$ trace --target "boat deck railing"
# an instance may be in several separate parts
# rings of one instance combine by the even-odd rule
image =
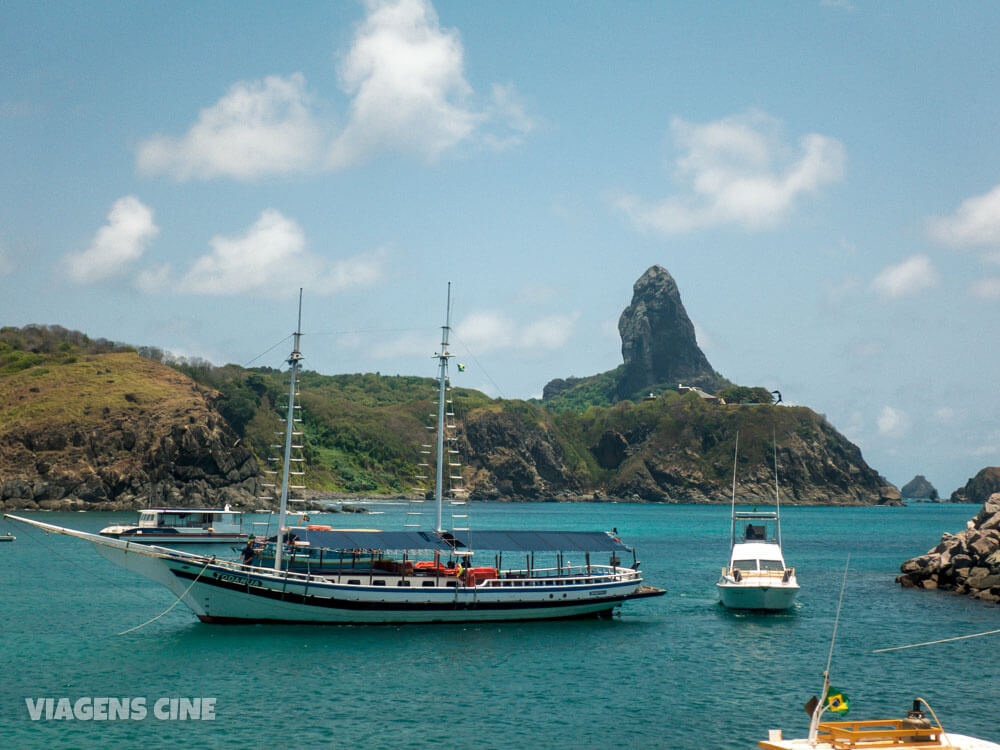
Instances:
[[[623,567],[603,565],[581,565],[556,568],[513,570],[502,571],[498,577],[478,581],[475,586],[482,587],[576,585],[616,583],[642,580],[638,570]],[[273,567],[255,566],[236,561],[220,560],[213,557],[148,545],[142,545],[146,552],[155,551],[159,556],[183,559],[191,564],[205,567],[209,565],[244,575],[250,574],[276,576],[284,580],[307,584],[318,583],[330,583],[334,576],[287,570],[276,571]],[[372,569],[368,571],[356,570],[335,575],[339,578],[364,574],[370,577],[433,578],[451,582],[452,587],[461,581],[458,577],[432,573],[417,573],[398,575]]]
[[[783,570],[746,570],[735,567],[727,567],[723,566],[721,574],[723,578],[731,578],[738,582],[745,580],[751,579],[755,581],[768,580],[787,582],[795,575],[794,568],[789,567]]]
[[[919,727],[905,726],[905,720],[901,719],[882,720],[822,722],[819,725],[819,739],[828,743],[833,747],[842,750],[879,748],[918,747],[924,746],[942,748],[951,746],[942,744],[941,737],[943,730],[939,727]]]

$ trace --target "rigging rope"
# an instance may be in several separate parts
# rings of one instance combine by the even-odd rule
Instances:
[[[452,335],[465,349],[468,355],[475,362],[477,367],[483,372],[495,389],[499,398],[506,398],[499,386],[486,369],[477,358],[470,348],[465,342],[461,340],[452,328]]]
[[[252,364],[286,342],[293,336],[289,334],[263,352],[259,354],[244,364],[243,367],[247,368]]]
[[[68,564],[72,568],[79,567],[79,560],[72,559],[60,552],[57,546],[50,543],[46,538],[51,534],[47,531],[43,532],[36,527],[28,526],[24,531],[45,547],[52,554]],[[112,580],[91,569],[88,572],[88,577],[97,579],[115,588],[132,593],[151,602],[156,602],[154,598],[129,586],[123,586],[120,582]]]
[[[1000,629],[974,634],[960,636],[933,641],[906,645],[902,646],[885,648],[873,650],[873,653],[880,653],[907,649],[932,645],[973,638],[1000,633]]]
[[[215,560],[214,556],[208,559],[202,569],[180,597],[174,602],[168,608],[158,615],[145,622],[121,632],[116,635],[124,635],[139,629],[151,623],[165,615],[175,607],[191,589],[200,578],[209,565]]]

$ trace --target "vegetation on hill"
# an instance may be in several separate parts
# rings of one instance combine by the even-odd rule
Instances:
[[[478,497],[534,499],[592,495],[672,501],[715,501],[725,497],[732,470],[732,451],[737,431],[740,435],[739,472],[761,497],[773,487],[774,437],[779,444],[779,463],[792,495],[804,502],[822,501],[824,487],[854,502],[876,501],[881,478],[863,462],[859,451],[810,409],[771,406],[771,394],[762,388],[727,387],[725,407],[665,386],[654,399],[614,402],[612,395],[619,370],[564,382],[565,387],[543,403],[496,399],[466,388],[450,391],[459,427],[459,447],[468,485]],[[287,398],[287,372],[267,367],[214,366],[205,361],[178,359],[156,348],[133,349],[57,327],[0,330],[0,417],[6,426],[39,431],[57,420],[78,422],[81,430],[112,429],[96,418],[124,412],[130,404],[161,404],[165,418],[184,420],[183,399],[195,394],[223,417],[242,444],[251,448],[262,464],[279,455]],[[371,373],[328,376],[304,370],[299,384],[307,485],[310,489],[346,493],[404,494],[414,491],[422,444],[432,442],[428,428],[435,423],[437,388],[432,378]],[[186,376],[188,391],[148,367],[165,364]],[[31,381],[45,382],[45,389],[31,390]],[[59,377],[44,377],[58,367]]]

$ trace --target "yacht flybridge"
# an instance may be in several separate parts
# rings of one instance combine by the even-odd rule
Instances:
[[[450,316],[450,295],[439,354],[439,409],[435,491],[436,521],[433,530],[408,527],[405,531],[333,529],[322,525],[286,528],[290,455],[295,416],[296,381],[300,363],[301,311],[290,358],[290,380],[278,530],[269,558],[248,554],[242,562],[227,562],[204,556],[87,533],[15,516],[7,517],[50,531],[90,540],[105,558],[165,585],[205,623],[398,623],[527,620],[609,615],[626,600],[663,595],[666,591],[644,585],[634,551],[608,532],[502,531],[471,530],[466,513],[449,531],[442,528],[442,474],[445,460],[453,466],[442,437],[448,376]],[[631,553],[631,565],[622,565],[623,554]]]
[[[191,543],[203,544],[226,543],[230,544],[244,542],[248,539],[248,534],[243,532],[241,525],[241,513],[226,505],[223,509],[197,508],[176,508],[166,507],[145,509],[139,512],[138,524],[129,525],[119,524],[106,527],[99,532],[103,536],[151,544],[162,543],[166,544]]]
[[[731,516],[731,535],[729,564],[722,568],[719,580],[716,584],[720,602],[727,608],[769,611],[785,610],[792,606],[799,588],[794,569],[785,566],[781,544],[780,503],[777,480],[777,458],[775,454],[775,507],[774,511],[736,510],[736,454],[734,450],[734,465]]]

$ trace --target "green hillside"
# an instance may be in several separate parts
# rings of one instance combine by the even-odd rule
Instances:
[[[720,502],[727,498],[736,433],[740,434],[739,476],[749,494],[764,497],[773,492],[774,444],[787,494],[798,502],[879,502],[886,482],[862,460],[861,452],[811,409],[774,406],[766,389],[730,386],[719,393],[731,402],[723,405],[665,387],[654,398],[614,403],[608,391],[618,372],[572,381],[550,402],[492,399],[469,388],[451,391],[465,481],[474,498],[540,500],[605,497],[673,502]],[[126,427],[180,435],[196,422],[211,431],[220,419],[237,437],[230,447],[248,446],[261,464],[277,454],[287,406],[287,373],[271,368],[247,368],[176,359],[155,348],[131,349],[61,328],[0,329],[0,414],[10,439],[7,473],[21,474],[30,487],[34,446],[46,444],[47,433],[68,435],[67,440],[104,445],[93,436],[114,435],[140,411],[147,427]],[[328,376],[305,370],[299,384],[307,488],[335,493],[400,495],[413,492],[422,444],[431,442],[429,427],[435,425],[437,386],[432,378],[365,373]],[[113,482],[128,483],[124,473]],[[159,470],[145,467],[150,478]]]

